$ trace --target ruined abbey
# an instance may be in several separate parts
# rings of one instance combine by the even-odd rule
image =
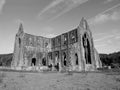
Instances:
[[[76,71],[93,71],[97,69],[98,68],[102,67],[101,61],[100,60],[99,55],[96,50],[94,46],[92,35],[92,34],[88,25],[87,21],[83,18],[82,18],[80,23],[77,28],[74,29],[68,32],[66,32],[62,34],[52,38],[48,38],[40,36],[31,35],[24,32],[22,24],[20,24],[18,32],[16,35],[15,39],[14,52],[13,59],[11,65],[11,67],[23,69],[28,69],[26,68],[32,67],[36,68],[36,70],[40,67],[48,67],[52,71],[56,70],[57,71],[69,71],[67,70]]]

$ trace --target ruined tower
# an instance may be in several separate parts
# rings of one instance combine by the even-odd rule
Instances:
[[[94,47],[93,38],[92,39],[92,34],[87,22],[83,17],[78,27],[68,32],[66,32],[62,34],[52,38],[48,38],[40,36],[37,36],[25,33],[23,30],[23,28],[22,24],[20,24],[18,32],[16,35],[15,39],[14,54],[14,55],[11,67],[18,67],[22,69],[22,67],[24,67],[26,68],[34,66],[35,67],[40,67],[44,66],[48,67],[52,66],[52,70],[65,71],[71,70],[72,71],[91,71],[96,70],[96,68],[102,67],[101,61],[100,60],[99,55]]]

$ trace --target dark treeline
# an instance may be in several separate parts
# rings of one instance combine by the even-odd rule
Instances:
[[[103,66],[110,66],[115,67],[115,65],[120,66],[120,52],[113,52],[115,53],[107,54],[100,54],[100,58],[102,62]]]
[[[11,64],[12,59],[13,55],[12,53],[8,54],[1,54],[0,57],[0,66],[5,66],[9,67]]]
[[[112,65],[117,64],[115,65],[120,65],[120,52],[114,52],[116,53],[106,54],[99,54],[100,56],[100,58],[102,62],[103,66],[110,66],[115,67]],[[1,54],[0,57],[0,66],[10,66],[11,64],[12,59],[13,55],[13,53],[9,53],[11,54]]]

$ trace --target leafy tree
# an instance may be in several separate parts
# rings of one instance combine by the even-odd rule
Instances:
[[[120,52],[113,52],[115,53],[107,54],[99,54],[100,56],[100,58],[104,66],[109,66],[116,65],[120,66]]]

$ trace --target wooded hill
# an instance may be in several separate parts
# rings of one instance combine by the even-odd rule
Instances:
[[[105,66],[110,66],[114,67],[113,64],[116,64],[120,66],[120,52],[113,52],[115,53],[107,54],[99,54],[100,56],[101,62],[102,60],[103,66],[107,65]]]
[[[0,57],[0,66],[5,66],[9,67],[11,64],[12,59],[13,55],[12,53],[8,54],[1,54]]]

